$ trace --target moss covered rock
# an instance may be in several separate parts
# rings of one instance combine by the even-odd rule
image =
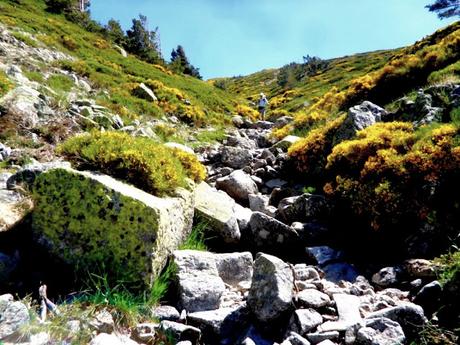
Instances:
[[[179,188],[173,197],[159,198],[105,175],[68,169],[54,169],[40,175],[35,182],[33,192],[36,206],[33,215],[33,229],[40,242],[49,248],[51,252],[76,267],[78,272],[103,272],[108,274],[111,279],[135,284],[145,287],[150,286],[163,267],[169,253],[176,248],[190,232],[193,218],[194,196],[190,191]]]

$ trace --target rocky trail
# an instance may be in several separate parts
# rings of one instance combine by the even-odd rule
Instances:
[[[440,301],[449,297],[437,279],[437,267],[430,261],[416,257],[406,260],[389,255],[384,259],[379,253],[392,254],[392,243],[368,242],[367,238],[348,238],[346,215],[336,215],[329,200],[311,186],[294,179],[287,155],[288,147],[301,138],[290,136],[278,141],[269,136],[272,130],[288,124],[293,118],[283,116],[274,122],[260,121],[254,123],[235,115],[233,122],[235,129],[230,130],[222,143],[196,149],[195,153],[208,170],[208,178],[190,190],[180,189],[172,197],[158,198],[103,174],[72,170],[70,164],[38,152],[46,163],[22,164],[20,157],[24,150],[11,148],[0,143],[0,162],[9,159],[16,163],[17,172],[0,172],[0,293],[0,344],[57,344],[50,331],[23,332],[38,317],[27,301],[15,299],[13,295],[41,300],[37,290],[43,281],[48,285],[48,298],[60,303],[75,292],[73,264],[80,260],[90,268],[99,261],[112,266],[121,279],[135,280],[144,287],[150,287],[168,260],[174,268],[173,281],[164,304],[153,310],[154,318],[131,329],[120,329],[109,311],[102,309],[83,319],[69,316],[63,326],[70,335],[62,344],[76,344],[75,335],[88,328],[92,335],[91,344],[164,344],[325,345],[360,344],[385,345],[410,343],[440,305]],[[136,136],[154,138],[153,123],[133,123],[126,127],[120,117],[90,99],[94,90],[86,79],[53,67],[53,73],[64,74],[72,79],[78,92],[70,93],[68,106],[58,114],[51,107],[51,98],[41,93],[39,83],[28,80],[17,65],[66,59],[71,57],[43,48],[32,48],[20,42],[0,26],[0,58],[4,52],[10,59],[0,59],[0,67],[19,85],[2,99],[2,106],[21,114],[20,124],[29,129],[38,124],[48,127],[57,118],[70,126],[121,131]],[[442,109],[433,105],[432,96],[439,87],[458,105],[460,89],[459,85],[445,85],[420,91],[415,101],[403,100],[400,114],[391,114],[368,101],[351,108],[339,132],[341,139],[350,138],[359,130],[386,119],[416,112],[415,125],[430,123],[442,115]],[[206,224],[205,237],[209,251],[175,250],[190,232],[193,223]],[[176,143],[166,143],[171,147],[193,153],[192,149]],[[30,190],[34,190],[35,208],[27,195]],[[32,143],[37,139],[30,130]]]
[[[433,311],[441,296],[441,285],[436,280],[436,269],[430,261],[414,258],[389,267],[374,262],[367,265],[353,261],[353,255],[337,245],[331,225],[334,215],[328,202],[322,195],[305,193],[305,185],[288,180],[287,147],[298,139],[292,136],[277,142],[270,138],[270,129],[287,123],[291,118],[280,118],[276,123],[266,122],[252,123],[240,117],[234,117],[235,130],[229,133],[223,143],[198,149],[197,154],[208,170],[208,180],[195,187],[195,218],[207,224],[206,234],[210,251],[177,250],[172,253],[171,259],[176,268],[173,287],[168,295],[168,304],[155,309],[154,314],[159,322],[139,324],[131,331],[131,340],[114,332],[114,323],[111,314],[98,315],[91,321],[96,335],[91,344],[151,344],[166,338],[171,344],[293,344],[401,344],[414,337]],[[17,254],[9,247],[8,253],[1,256],[1,274],[8,277],[19,265],[28,269],[18,271],[22,276],[12,290],[26,290],[37,281],[29,275],[47,276],[50,289],[60,287],[65,292],[65,268],[55,277],[60,268],[31,242],[28,246],[16,239]],[[27,308],[10,295],[2,295],[1,299],[0,340],[14,339],[21,325],[28,322]],[[61,162],[27,166],[12,176],[2,175],[1,197],[16,202],[22,196],[11,189],[21,181],[32,179],[43,173],[67,165]],[[40,339],[30,338],[28,344],[47,344],[48,338],[43,333]],[[10,149],[2,146],[2,154],[9,155]]]

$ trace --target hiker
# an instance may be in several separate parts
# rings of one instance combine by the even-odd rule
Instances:
[[[260,93],[260,97],[258,103],[258,108],[262,121],[266,120],[265,119],[266,107],[267,107],[269,103],[264,93]]]

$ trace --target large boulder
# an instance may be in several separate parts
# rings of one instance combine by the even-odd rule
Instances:
[[[291,311],[293,307],[293,298],[294,280],[293,271],[289,265],[277,257],[265,254],[259,254],[254,264],[254,272],[252,282],[247,301],[249,307],[258,321],[265,323],[269,323],[273,321],[277,321]]]
[[[30,207],[32,206],[25,197],[21,194],[15,191],[7,189],[7,180],[11,177],[11,173],[1,172],[0,170],[0,232],[7,231],[14,227],[14,225],[21,221],[28,212]]]
[[[255,194],[258,192],[258,188],[255,182],[251,178],[248,174],[241,170],[234,170],[230,175],[220,178],[216,182],[216,188],[223,190],[233,198],[239,201],[247,201],[249,197],[249,194]]]
[[[158,99],[152,90],[147,86],[143,83],[141,83],[132,91],[134,95],[140,98],[144,99],[148,101],[154,102],[158,101]]]
[[[301,139],[301,137],[290,135],[289,135],[278,141],[274,146],[275,148],[279,148],[285,152],[289,149],[290,146],[297,142]]]
[[[225,291],[227,286],[240,290],[249,288],[253,273],[252,262],[252,256],[250,252],[236,253],[215,254],[208,252],[189,250],[177,250],[173,254],[174,263],[177,268],[176,273],[176,279],[178,291],[179,303],[180,307],[190,312],[204,311],[218,309],[221,305],[221,298]]]
[[[16,343],[21,337],[20,331],[22,326],[28,323],[30,320],[29,310],[27,308],[23,303],[19,301],[14,301],[13,295],[7,294],[0,296],[0,343],[9,342]]]
[[[28,128],[36,126],[39,120],[38,109],[39,111],[40,105],[44,102],[40,97],[40,92],[28,86],[19,86],[0,99],[0,106],[7,110],[8,116],[14,117],[14,121],[19,121],[19,124]]]
[[[235,201],[223,191],[219,191],[209,186],[206,182],[202,182],[195,188],[195,207],[196,215],[202,216],[205,220],[209,222],[209,229],[218,233],[219,236],[223,238],[225,242],[237,242],[240,238],[241,235],[237,219],[234,211]]]
[[[387,114],[386,110],[368,101],[365,101],[361,104],[350,108],[346,119],[337,131],[334,140],[335,142],[339,142],[345,140],[351,139],[355,135],[357,131],[361,130],[383,120]]]
[[[176,267],[176,278],[178,290],[179,306],[181,309],[185,309],[189,312],[193,312],[218,309],[220,305],[220,299],[225,290],[225,286],[223,281],[219,275],[215,259],[212,253],[187,250],[174,251],[173,259]]]
[[[368,319],[379,318],[387,318],[396,322],[401,325],[403,329],[405,334],[409,336],[414,336],[418,332],[420,327],[424,325],[427,321],[423,311],[422,307],[412,303],[406,302],[394,307],[388,307],[369,314],[367,316]]]
[[[356,336],[356,343],[362,345],[385,345],[404,344],[406,339],[405,335],[400,325],[396,322],[386,318],[376,318],[367,320],[365,326],[359,329]]]
[[[163,267],[170,252],[176,249],[190,232],[193,220],[194,193],[183,189],[178,189],[173,197],[159,198],[105,175],[88,172],[81,172],[70,169],[54,169],[40,175],[34,183],[33,192],[35,207],[32,218],[32,227],[40,243],[48,247],[51,252],[69,263],[86,270],[105,266],[113,278],[146,286],[150,286]]]
[[[236,340],[240,335],[241,330],[245,329],[249,324],[249,309],[245,306],[238,306],[240,307],[226,308],[222,308],[214,310],[190,313],[187,318],[189,324],[200,329],[202,333],[204,342],[211,344],[232,345],[236,343]]]
[[[250,245],[256,249],[265,251],[274,254],[285,254],[291,257],[295,257],[304,251],[298,235],[293,228],[261,212],[254,212],[251,217],[249,224],[251,231],[250,238]]]
[[[235,169],[241,169],[249,165],[253,157],[249,150],[243,148],[227,146],[223,146],[220,150],[222,163],[225,165]]]
[[[328,219],[331,212],[331,208],[325,197],[320,195],[314,195],[306,193],[300,196],[291,197],[281,200],[281,201],[277,209],[283,218],[288,223],[297,222],[303,222],[315,220],[323,220]]]

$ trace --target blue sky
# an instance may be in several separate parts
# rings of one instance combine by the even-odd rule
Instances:
[[[92,17],[105,24],[111,17],[119,20],[125,30],[130,27],[132,18],[137,17],[140,12],[148,17],[150,29],[159,27],[163,56],[169,60],[171,50],[179,44],[183,46],[190,61],[198,68],[205,79],[220,76],[246,75],[267,68],[279,67],[293,61],[301,61],[304,55],[318,56],[322,58],[331,58],[362,52],[399,47],[408,45],[453,21],[439,20],[436,15],[427,11],[424,7],[431,0],[91,0]]]

